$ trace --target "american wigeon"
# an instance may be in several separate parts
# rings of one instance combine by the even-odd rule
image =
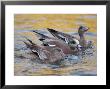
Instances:
[[[63,49],[61,49],[57,47],[41,46],[40,46],[32,42],[31,40],[27,39],[29,42],[30,43],[24,42],[26,45],[32,52],[33,53],[40,59],[42,63],[54,63],[58,61],[59,61],[65,57],[65,55],[62,50]]]
[[[50,37],[40,33],[38,31],[32,31],[38,35],[40,35],[40,39],[38,39],[44,43],[42,44],[43,46],[49,46],[52,47],[52,46],[55,46],[62,49],[62,50],[65,54],[76,54],[76,52],[77,52],[82,49],[80,49],[79,41],[77,43],[74,43],[74,46],[73,45],[71,46],[71,44],[68,45],[67,43],[64,42],[64,41],[52,37]],[[77,40],[74,40],[77,41]],[[70,42],[69,43],[70,43]]]
[[[48,31],[55,37],[65,42],[71,47],[79,46],[79,48],[82,47],[80,48],[84,48],[88,46],[89,45],[85,39],[84,33],[88,31],[89,28],[85,26],[80,26],[78,30],[78,32],[80,39],[77,38],[72,35],[65,33],[57,31],[53,29],[47,28]],[[78,44],[79,44],[79,45],[78,46]]]
[[[56,30],[47,28],[47,29],[52,35],[60,40],[64,41],[65,43],[69,45],[71,49],[78,48],[78,50],[82,50],[80,49],[82,48],[78,39],[72,35],[65,33],[57,31]]]

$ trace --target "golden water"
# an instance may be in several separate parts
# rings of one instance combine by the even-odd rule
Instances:
[[[88,32],[96,34],[97,30],[97,20],[96,22],[97,16],[94,14],[73,14],[58,14],[54,15],[44,14],[15,14],[14,19],[14,24],[15,36],[14,34],[15,39],[14,46],[15,48],[14,71],[15,76],[45,76],[47,75],[52,76],[73,75],[81,75],[81,73],[86,73],[89,75],[96,75],[97,69],[97,62],[96,55],[97,57],[96,51],[93,56],[87,56],[85,57],[79,62],[68,65],[66,65],[66,63],[63,65],[57,66],[59,65],[42,64],[38,63],[36,57],[29,51],[31,50],[25,50],[25,45],[23,42],[24,38],[22,37],[25,36],[32,40],[36,43],[40,45],[42,43],[37,39],[36,35],[31,32],[31,30],[42,30],[42,29],[46,31],[45,28],[51,28],[56,29],[63,32],[76,32],[77,34],[77,30],[80,25],[84,25],[89,27],[90,28]],[[87,35],[86,38],[88,40],[92,40],[96,49],[93,50],[96,50],[97,39],[97,36]],[[67,66],[64,66],[65,65]]]

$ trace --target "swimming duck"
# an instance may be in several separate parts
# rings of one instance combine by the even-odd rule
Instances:
[[[48,31],[55,37],[59,39],[69,45],[71,49],[78,48],[80,51],[82,47],[80,44],[79,40],[75,37],[73,35],[69,35],[69,34],[57,31],[53,29],[47,28]]]
[[[79,52],[79,46],[78,47],[76,43],[76,46],[73,48],[72,48],[66,43],[65,42],[55,38],[47,36],[38,32],[39,31],[32,31],[35,33],[39,35],[40,35],[40,39],[38,39],[44,43],[41,45],[46,46],[53,47],[57,47],[61,49],[62,49],[62,51],[66,54],[75,54],[78,50]],[[77,44],[79,45],[79,43]]]
[[[54,63],[58,61],[59,61],[65,57],[65,55],[62,50],[63,49],[61,49],[57,47],[41,46],[40,46],[32,42],[31,40],[27,39],[29,42],[30,43],[24,42],[26,45],[32,52],[33,53],[42,61],[40,62],[47,63]]]

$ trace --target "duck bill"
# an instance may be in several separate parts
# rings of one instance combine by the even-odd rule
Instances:
[[[89,30],[88,26],[87,28],[86,26],[84,30],[85,32]]]

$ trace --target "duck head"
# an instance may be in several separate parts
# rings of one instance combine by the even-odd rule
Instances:
[[[89,28],[85,26],[80,26],[78,30],[79,36],[81,36],[86,32],[87,32]]]

